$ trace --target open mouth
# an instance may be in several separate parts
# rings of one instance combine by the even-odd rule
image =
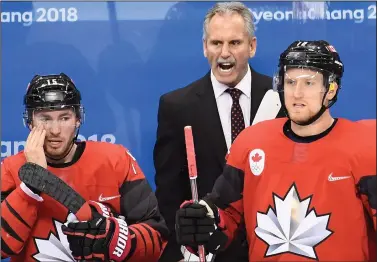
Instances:
[[[48,140],[48,142],[52,147],[56,147],[60,145],[61,145],[62,141],[60,140]]]
[[[228,72],[232,71],[235,66],[235,63],[228,62],[222,63],[223,62],[219,63],[218,62],[218,66],[221,72]]]
[[[292,105],[296,108],[301,108],[305,107],[305,105],[300,103],[295,103]]]

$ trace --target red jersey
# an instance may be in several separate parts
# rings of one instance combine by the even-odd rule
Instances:
[[[231,147],[226,166],[220,180],[216,181],[212,194],[216,205],[220,208],[220,216],[226,226],[225,232],[231,240],[234,236],[237,226],[244,221],[247,231],[250,261],[298,261],[312,259],[323,261],[376,261],[376,189],[376,151],[376,126],[339,119],[335,125],[329,132],[318,139],[307,143],[295,142],[284,134],[283,127],[287,119],[282,118],[263,122],[245,129],[239,136]]]
[[[108,143],[88,141],[82,144],[85,148],[80,158],[71,165],[56,167],[48,166],[48,170],[63,180],[85,199],[104,203],[112,208],[116,213],[124,215],[137,240],[133,255],[129,261],[157,261],[164,246],[167,230],[164,220],[160,215],[154,195],[137,163],[128,150],[122,146]],[[43,202],[39,202],[25,194],[20,187],[21,182],[18,176],[18,170],[26,162],[25,155],[21,152],[16,155],[4,159],[1,166],[2,216],[2,227],[1,231],[2,243],[2,257],[11,257],[11,261],[75,261],[72,257],[67,238],[61,231],[61,225],[66,222],[69,211],[62,205],[50,197],[42,193]]]

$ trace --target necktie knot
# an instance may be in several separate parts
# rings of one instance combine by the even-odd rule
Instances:
[[[225,91],[229,93],[233,100],[234,101],[239,101],[239,99],[242,93],[242,91],[236,88],[229,88]]]

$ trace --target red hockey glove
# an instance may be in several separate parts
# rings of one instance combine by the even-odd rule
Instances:
[[[86,222],[77,222],[69,223],[67,226],[63,225],[62,230],[67,237],[73,257],[77,260],[117,261],[125,261],[131,249],[131,238],[127,223],[123,220],[118,218],[112,217],[107,218],[102,216]]]
[[[197,205],[191,201],[187,201],[182,204],[180,209],[176,212],[176,233],[177,241],[180,245],[184,245],[191,252],[197,255],[197,245],[204,245],[206,251],[215,254],[225,246],[227,241],[227,236],[222,231],[222,227],[216,206],[209,202],[201,200]]]
[[[98,218],[103,216],[107,218],[112,217],[118,217],[118,214],[117,214],[106,205],[101,203],[90,200],[89,200],[81,207],[75,215],[78,220],[81,221],[87,221],[91,220],[95,218]]]

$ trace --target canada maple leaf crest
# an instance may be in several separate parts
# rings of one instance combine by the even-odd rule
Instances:
[[[329,45],[328,44],[327,49],[332,52],[336,52],[335,48],[331,45]]]
[[[50,232],[47,239],[40,239],[36,238],[35,240],[36,246],[39,252],[33,256],[37,261],[62,261],[67,262],[76,261],[72,255],[69,247],[69,243],[66,235],[62,231],[61,226],[63,225],[59,221],[53,220],[57,235]]]
[[[257,152],[253,157],[252,155],[252,160],[255,162],[259,162],[262,158]]]
[[[250,170],[255,176],[259,176],[262,172],[264,170],[265,162],[265,154],[263,150],[259,149],[255,149],[250,152],[249,157]]]
[[[257,212],[257,225],[255,232],[258,237],[268,245],[265,255],[266,257],[285,253],[290,253],[314,259],[318,259],[317,255],[314,248],[329,237],[333,232],[327,228],[331,214],[317,215],[314,208],[308,211],[312,196],[301,200],[298,194],[295,183],[293,184],[286,195],[283,199],[273,193],[273,198],[275,206],[275,210],[270,206],[266,213]]]

